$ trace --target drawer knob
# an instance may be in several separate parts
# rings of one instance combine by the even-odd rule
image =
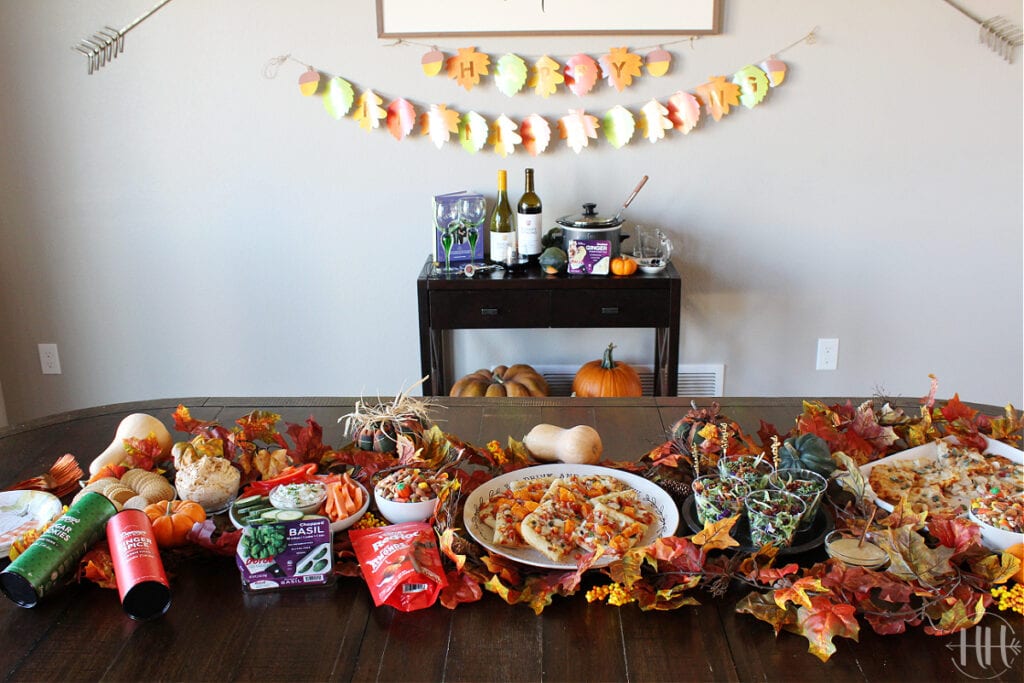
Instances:
[[[604,315],[617,315],[619,312],[619,307],[615,306],[610,306],[606,307],[602,307],[600,312]]]
[[[481,308],[480,311],[482,316],[494,316],[498,315],[498,308]]]

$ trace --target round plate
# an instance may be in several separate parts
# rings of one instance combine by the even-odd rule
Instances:
[[[357,512],[343,519],[330,522],[330,528],[332,533],[336,533],[350,527],[362,517],[368,509],[370,504],[371,498],[364,486],[358,482],[354,482],[359,486],[363,493],[363,504]],[[233,502],[229,510],[229,518],[233,525],[238,529],[244,528],[243,524],[237,520],[234,513],[235,510]],[[264,496],[267,506],[272,507],[269,500],[269,496]]]
[[[655,484],[634,474],[602,466],[554,464],[529,467],[511,472],[493,479],[474,490],[467,498],[464,511],[464,525],[474,539],[489,551],[521,563],[537,567],[555,569],[575,569],[575,562],[555,562],[533,548],[509,548],[496,545],[492,542],[494,530],[479,519],[477,513],[481,505],[495,495],[506,489],[512,482],[550,476],[577,475],[599,475],[610,476],[622,481],[639,493],[641,499],[655,512],[656,520],[649,527],[644,537],[638,542],[636,546],[648,545],[658,538],[672,536],[679,525],[679,512],[668,493]],[[618,558],[606,555],[595,562],[594,567],[606,566]]]
[[[9,553],[12,543],[25,532],[41,527],[58,516],[62,510],[61,501],[55,496],[46,492],[30,490],[0,491],[0,552],[5,556]]]
[[[809,528],[797,531],[791,546],[779,549],[778,556],[794,555],[810,551],[823,545],[825,536],[834,529],[834,521],[822,505]],[[740,552],[754,552],[759,549],[752,544],[749,533],[749,527],[744,514],[733,529],[732,537],[741,545],[728,549]],[[704,528],[697,517],[694,496],[690,495],[682,504],[682,513],[688,527],[696,534]]]

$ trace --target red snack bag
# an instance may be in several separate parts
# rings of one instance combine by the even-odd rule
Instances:
[[[349,535],[364,577],[369,587],[376,606],[386,604],[405,612],[426,608],[432,605],[441,591],[447,584],[435,533],[431,525],[421,522],[409,522],[380,528],[356,529],[350,530]]]

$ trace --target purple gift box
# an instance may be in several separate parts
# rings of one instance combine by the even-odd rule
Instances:
[[[609,271],[611,254],[611,243],[607,240],[570,240],[568,244],[568,273],[573,274],[598,275],[607,275]]]

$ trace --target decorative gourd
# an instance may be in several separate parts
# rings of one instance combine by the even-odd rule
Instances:
[[[779,449],[779,468],[802,468],[814,471],[827,478],[837,468],[831,457],[830,448],[825,440],[813,433],[808,433],[786,439]]]
[[[183,545],[187,543],[187,535],[191,530],[194,524],[204,522],[207,516],[205,511],[197,502],[186,500],[174,500],[170,501],[162,501],[146,506],[145,511],[151,522],[158,546],[162,548],[169,548]]]
[[[1021,567],[1016,574],[1014,574],[1012,578],[1019,583],[1024,583],[1024,544],[1018,543],[1006,549],[1004,552],[1014,556],[1021,560]]]
[[[597,431],[590,426],[580,425],[567,429],[548,424],[537,424],[524,438],[523,444],[538,461],[559,461],[570,464],[592,464],[599,461],[603,451],[602,441]]]
[[[548,274],[556,274],[565,270],[568,262],[567,254],[560,248],[555,246],[550,246],[539,256],[539,264],[544,272]]]
[[[611,259],[610,264],[610,269],[613,275],[628,276],[634,274],[638,268],[637,262],[633,259],[627,256],[619,256]]]
[[[89,467],[90,475],[96,475],[105,465],[118,465],[127,459],[128,455],[124,448],[124,440],[128,438],[144,439],[151,435],[155,437],[161,448],[161,454],[165,457],[169,454],[173,443],[171,435],[160,420],[150,415],[143,413],[134,413],[123,419],[116,430],[114,438],[110,445],[98,456],[93,460]]]
[[[397,418],[387,421],[367,425],[357,430],[353,435],[353,439],[360,450],[388,453],[397,452],[397,434],[407,435],[415,441],[424,433],[424,425],[415,415],[402,418]]]
[[[543,376],[530,366],[525,364],[515,364],[510,366],[499,365],[492,370],[481,369],[458,380],[451,388],[449,396],[474,397],[540,397],[549,395],[549,387]]]
[[[575,376],[572,387],[573,392],[579,397],[642,397],[642,386],[638,372],[628,364],[614,361],[612,354],[615,344],[609,344],[601,360],[590,361],[582,366]]]

